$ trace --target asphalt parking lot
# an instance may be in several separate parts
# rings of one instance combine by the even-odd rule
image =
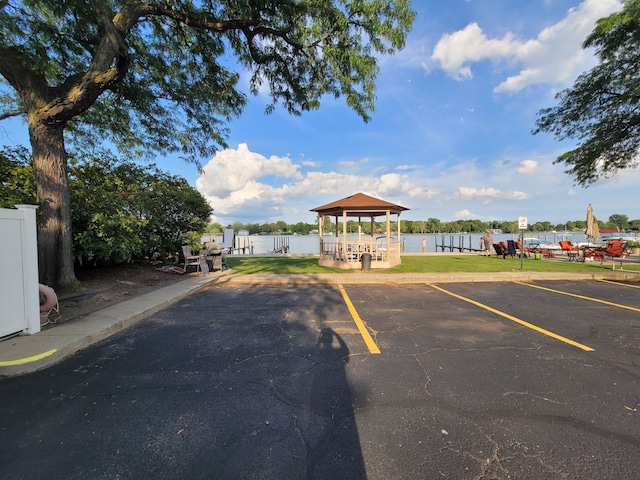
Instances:
[[[388,285],[213,285],[129,329],[48,369],[0,382],[0,404],[4,405],[0,430],[0,478],[99,478],[334,479],[338,478],[399,479],[415,478],[484,479],[635,479],[640,469],[640,292],[637,285],[597,281],[539,281],[531,282]]]

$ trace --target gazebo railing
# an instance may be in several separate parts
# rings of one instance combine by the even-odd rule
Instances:
[[[341,241],[333,242],[322,241],[322,250],[320,254],[321,259],[329,259],[337,261],[354,262],[360,262],[363,253],[370,253],[372,257],[372,261],[381,261],[388,262],[390,258],[399,258],[400,248],[399,242],[393,241],[387,245],[386,241],[379,241],[375,242],[367,241],[354,241],[350,240],[345,243]]]

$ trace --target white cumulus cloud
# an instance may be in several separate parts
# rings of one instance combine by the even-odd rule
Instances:
[[[454,214],[454,219],[462,219],[466,220],[479,218],[479,216],[474,214],[470,211],[467,209],[461,209],[463,210],[456,211]]]
[[[484,60],[497,60],[516,55],[519,49],[526,48],[525,44],[515,39],[513,34],[509,33],[501,39],[489,39],[477,23],[471,23],[461,30],[450,34],[444,34],[435,47],[431,59],[438,61],[443,69],[453,77],[459,79],[473,78],[469,63]]]
[[[505,192],[492,187],[486,188],[460,187],[458,191],[457,196],[464,199],[473,199],[475,198],[485,200],[524,200],[529,198],[528,194],[524,192],[516,191]]]
[[[461,30],[443,35],[434,48],[431,59],[439,64],[441,68],[458,81],[473,78],[472,66],[474,62],[488,61],[517,66],[517,73],[507,78],[494,88],[495,92],[516,92],[530,85],[545,83],[569,83],[579,72],[584,70],[592,60],[581,47],[582,42],[593,29],[597,20],[621,9],[623,3],[619,0],[585,0],[577,7],[569,10],[566,17],[559,22],[542,30],[536,38],[520,39],[513,33],[508,33],[499,38],[490,38],[477,23],[471,23]]]
[[[196,187],[209,202],[217,214],[228,215],[242,211],[249,205],[262,211],[269,212],[274,209],[283,202],[282,190],[259,180],[265,177],[273,177],[295,181],[303,178],[299,170],[300,166],[293,163],[290,158],[273,156],[269,158],[249,150],[247,144],[243,143],[236,149],[226,149],[217,153],[203,168],[203,173],[196,181]]]
[[[280,220],[288,212],[297,213],[305,209],[300,209],[300,201],[315,196],[330,196],[336,199],[359,192],[380,197],[385,197],[391,201],[398,197],[421,198],[431,198],[436,194],[435,190],[423,187],[411,181],[408,175],[396,173],[359,175],[353,173],[310,171],[301,174],[301,165],[295,163],[288,157],[266,156],[250,151],[246,143],[242,143],[235,149],[227,149],[217,153],[203,168],[203,173],[196,181],[196,187],[214,209],[214,220],[226,222],[241,218],[245,221],[262,221]],[[366,158],[358,162],[354,162],[356,166],[370,161]],[[300,161],[308,166],[308,162]]]
[[[534,160],[524,160],[520,162],[520,165],[516,170],[517,173],[526,175],[530,175],[534,174],[538,165],[538,162]]]

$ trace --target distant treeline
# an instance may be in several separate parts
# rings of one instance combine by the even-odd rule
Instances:
[[[485,222],[478,220],[459,220],[448,222],[443,222],[436,218],[430,218],[425,221],[400,220],[401,233],[413,233],[417,234],[434,233],[482,233],[489,229],[500,230],[504,233],[519,233],[518,221],[495,221]],[[242,230],[247,231],[250,235],[259,234],[304,234],[317,233],[318,227],[317,223],[305,223],[287,224],[284,220],[273,223],[256,224],[252,223],[245,224],[236,222],[228,226],[223,226],[218,223],[213,223],[208,226],[207,232],[214,234],[223,232],[225,228],[233,228],[236,233]],[[553,224],[549,222],[538,222],[528,225],[527,231],[532,232],[565,231],[584,231],[586,227],[586,218],[582,220],[574,220],[559,224]],[[600,229],[640,230],[640,219],[630,221],[627,215],[621,214],[615,214],[610,216],[607,222],[598,221]],[[358,222],[354,220],[347,220],[347,229],[349,233],[358,233]],[[374,234],[385,233],[385,221],[374,222]],[[327,217],[325,225],[325,233],[335,232],[335,227],[333,222]],[[371,234],[371,223],[367,221],[362,221],[362,234]],[[397,230],[396,222],[391,222],[393,231]]]

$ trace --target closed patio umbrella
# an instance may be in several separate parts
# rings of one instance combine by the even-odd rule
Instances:
[[[593,209],[590,203],[587,210],[587,216],[586,223],[587,225],[586,230],[586,234],[587,238],[591,238],[595,239],[600,237],[599,229],[597,221],[593,213]]]

